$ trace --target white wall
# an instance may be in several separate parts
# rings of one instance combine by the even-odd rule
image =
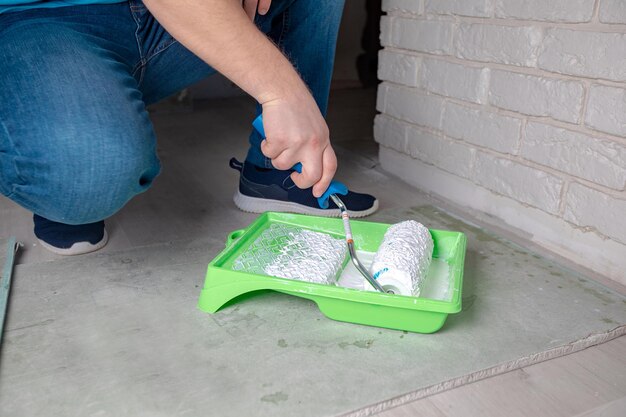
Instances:
[[[584,266],[626,285],[626,0],[384,0],[380,36],[385,49],[380,52],[379,77],[384,81],[379,87],[377,108],[381,113],[375,120],[375,139],[381,144],[380,155],[382,167],[410,183],[458,204],[496,217],[535,242]]]

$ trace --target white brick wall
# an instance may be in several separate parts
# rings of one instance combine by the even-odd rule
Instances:
[[[468,24],[462,23],[456,32],[454,46],[455,55],[460,58],[476,61],[497,63],[521,66],[535,66],[543,34],[540,28],[531,26],[517,27],[487,24]],[[418,21],[418,26],[422,25],[422,21]],[[405,28],[409,24],[405,22]]]
[[[600,5],[599,14],[599,18],[600,22],[607,23],[613,23],[626,24],[626,2],[623,0],[604,0]]]
[[[558,213],[559,198],[563,185],[563,180],[542,170],[537,169],[506,159],[495,157],[489,154],[479,153],[476,159],[474,177],[475,182],[490,190],[554,214]]]
[[[381,17],[380,26],[381,33],[380,34],[380,41],[382,46],[391,46],[392,30],[392,24],[394,19],[393,19],[385,15]]]
[[[567,196],[565,212],[565,219],[581,227],[592,228],[603,235],[612,235],[614,239],[624,244],[626,244],[626,205],[626,199],[622,197],[608,195],[592,188],[586,187],[577,183],[571,183]]]
[[[501,18],[526,19],[530,20],[556,22],[589,22],[592,17],[595,0],[495,0],[495,16]]]
[[[375,117],[374,124],[374,136],[377,142],[382,144],[395,150],[402,153],[409,154],[410,152],[407,143],[407,136],[408,124],[402,122],[381,114]]]
[[[498,152],[512,154],[517,150],[520,134],[520,130],[522,119],[505,116],[497,113],[468,107],[452,102],[446,102],[444,109],[444,114],[443,119],[445,122],[442,126],[443,132],[450,137],[460,139],[470,143],[498,151]]]
[[[415,127],[408,128],[408,146],[410,156],[429,164],[432,164],[441,169],[463,177],[469,177],[472,160],[475,152],[472,148],[461,143],[445,139],[439,136]]]
[[[623,190],[626,186],[626,146],[613,141],[567,130],[542,123],[529,122],[526,127],[525,138],[521,151],[521,157],[586,180],[618,190]]]
[[[416,0],[383,0],[382,5],[382,10],[388,12],[397,12],[417,14],[421,14],[423,11],[423,5],[422,1]]]
[[[377,108],[381,113],[375,120],[375,140],[380,143],[382,167],[429,191],[456,203],[485,212],[489,218],[498,218],[564,257],[626,284],[626,179],[626,0],[385,0],[381,32],[384,47],[379,62],[380,87]],[[594,254],[585,257],[581,247]]]
[[[427,91],[438,94],[478,103],[484,102],[486,97],[489,73],[489,69],[483,68],[474,68],[448,62],[444,60],[426,59],[423,63],[420,75],[420,85]]]
[[[491,4],[491,0],[478,0],[468,1],[446,0],[426,0],[425,11],[430,14],[451,14],[464,16],[485,17],[489,16],[492,8]]]
[[[426,93],[418,89],[412,89],[394,85],[387,85],[385,102],[383,112],[399,119],[418,125],[438,129],[440,124],[444,101],[442,97]]]
[[[622,82],[626,81],[626,33],[602,33],[586,32],[564,29],[549,29],[546,34],[542,49],[538,58],[538,67],[548,71],[593,78],[601,78]]]
[[[585,124],[591,128],[604,132],[610,133],[624,137],[626,136],[626,85],[622,88],[617,88],[598,85],[592,85],[590,88],[586,114],[585,117]]]
[[[418,86],[418,72],[421,62],[421,58],[411,55],[385,50],[381,50],[379,54],[379,59],[380,65],[378,69],[378,77],[382,80],[386,80],[413,87]]]
[[[531,76],[504,71],[493,71],[489,88],[489,102],[494,106],[528,115],[551,117],[555,119],[575,123],[579,122],[584,90],[582,83],[551,78]]]
[[[414,19],[406,18],[393,18],[391,34],[391,45],[400,48],[421,52],[436,54],[449,54],[452,49],[452,34],[454,30],[454,24],[448,21],[432,20],[422,20],[419,25],[414,25]]]

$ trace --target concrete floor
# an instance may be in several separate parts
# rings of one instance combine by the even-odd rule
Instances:
[[[438,394],[380,413],[379,417],[407,417],[411,416],[430,417],[527,417],[534,416],[623,417],[626,413],[626,338],[624,336],[598,346],[576,353],[524,368]]]
[[[232,130],[245,132],[247,126],[231,126],[226,120],[252,120],[253,104],[246,99],[238,98],[213,102],[195,103],[196,111],[187,113],[184,109],[157,107],[153,117],[158,136],[167,139],[159,152],[165,169],[151,191],[138,197],[106,223],[112,240],[100,254],[113,254],[194,239],[223,239],[226,233],[252,221],[257,216],[233,210],[231,196],[237,184],[237,175],[226,173],[224,167],[231,156],[244,157],[247,145],[244,133],[233,140]],[[613,342],[558,359],[559,367],[550,361],[474,384],[456,389],[386,411],[384,416],[421,415],[512,415],[528,415],[520,404],[501,402],[501,395],[515,397],[525,391],[543,391],[541,398],[531,397],[547,415],[575,415],[599,410],[607,413],[614,409],[622,410],[626,396],[626,364],[624,360],[624,337]],[[333,92],[328,119],[336,149],[341,162],[338,177],[360,191],[373,193],[382,201],[381,210],[393,208],[398,195],[402,195],[402,206],[409,207],[443,204],[372,168],[377,164],[377,148],[371,137],[371,129],[375,97],[372,91],[348,90]],[[0,236],[14,235],[25,244],[17,260],[20,265],[44,265],[62,258],[49,253],[38,245],[31,232],[32,226],[30,214],[6,199],[0,197]],[[96,302],[110,305],[115,298],[129,296],[104,290],[96,296]],[[589,383],[613,387],[602,395],[594,395],[595,401],[574,401],[596,391]],[[563,389],[554,391],[550,380],[570,380]],[[520,385],[517,376],[527,374],[536,375],[530,384]],[[371,173],[365,180],[355,173],[366,168]],[[211,151],[200,153],[196,150],[205,143]],[[462,409],[441,405],[463,403]],[[476,401],[467,401],[468,397],[481,399]],[[596,375],[600,382],[592,379],[591,374]]]

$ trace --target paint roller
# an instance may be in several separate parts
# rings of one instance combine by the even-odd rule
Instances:
[[[348,190],[345,185],[333,179],[326,191],[317,199],[319,207],[327,209],[331,198],[340,210],[345,232],[345,239],[350,257],[355,267],[363,276],[369,284],[365,283],[366,289],[395,294],[419,296],[422,281],[426,278],[431,261],[434,244],[430,233],[426,227],[419,223],[412,220],[401,222],[391,226],[386,232],[369,271],[357,257],[350,225],[348,209],[338,195],[347,195]],[[283,277],[308,280],[303,277],[318,276],[319,270],[301,271],[304,265],[303,256],[291,259],[289,268],[281,268]],[[326,239],[320,239],[324,244],[316,248],[306,247],[309,254],[314,252],[316,259],[327,261],[332,258],[329,270],[335,271],[339,269],[343,261],[343,256],[333,258],[327,252],[324,256],[324,249],[335,251]],[[262,115],[259,115],[253,122],[254,127],[261,136],[265,138]],[[322,281],[329,283],[330,279],[337,279],[335,274],[322,277]],[[303,166],[299,163],[292,168],[297,172],[301,172]],[[290,270],[294,273],[284,277],[285,270]],[[265,271],[273,275],[270,270],[265,267]],[[302,243],[297,243],[302,249]]]
[[[373,277],[387,292],[404,295],[419,296],[423,281],[427,276],[432,258],[434,243],[429,230],[419,222],[412,220],[407,220],[390,226],[383,238],[378,250],[375,255],[370,269]]]

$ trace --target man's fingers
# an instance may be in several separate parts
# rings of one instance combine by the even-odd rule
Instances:
[[[256,13],[259,0],[243,0],[243,7],[245,12],[249,18],[253,21]]]
[[[243,7],[245,12],[249,18],[253,21],[257,12],[261,15],[265,15],[268,11],[271,4],[271,0],[243,0]]]
[[[319,181],[322,175],[322,171],[321,154],[319,159],[309,157],[302,161],[302,173],[299,174],[294,172],[291,177],[294,182],[299,188],[304,189],[311,187]]]
[[[258,7],[258,12],[260,15],[264,15],[268,12],[271,5],[271,1],[273,0],[259,0]]]
[[[284,149],[277,145],[273,142],[269,142],[265,138],[261,143],[261,150],[263,154],[267,157],[271,159],[277,158],[284,150]]]
[[[328,188],[336,172],[337,168],[337,159],[334,151],[332,147],[328,145],[325,149],[322,157],[323,169],[322,175],[320,179],[313,187],[313,195],[316,197],[320,197]]]
[[[272,164],[276,169],[283,170],[288,170],[292,168],[298,161],[293,157],[293,153],[288,150],[284,150],[286,151],[281,152],[278,156],[272,159]]]

